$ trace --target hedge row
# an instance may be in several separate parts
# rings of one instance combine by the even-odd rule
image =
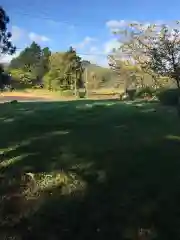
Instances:
[[[152,88],[148,87],[147,87],[137,90],[133,89],[129,90],[127,90],[128,99],[131,100],[133,100],[139,98],[143,98],[156,96],[159,101],[164,105],[177,105],[180,97],[180,89],[174,88],[167,89],[167,88],[156,90]]]

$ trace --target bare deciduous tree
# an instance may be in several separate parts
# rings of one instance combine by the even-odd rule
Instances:
[[[155,80],[160,76],[168,77],[172,79],[176,82],[178,88],[180,88],[180,26],[178,21],[173,24],[173,27],[163,24],[159,25],[155,24],[144,25],[140,23],[130,23],[125,29],[114,32],[118,37],[120,43],[120,47],[117,52],[114,56],[114,60],[119,61],[120,55],[129,59],[140,66],[143,71],[152,75]]]

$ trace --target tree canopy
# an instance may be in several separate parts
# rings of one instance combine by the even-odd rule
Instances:
[[[0,57],[2,54],[9,53],[7,54],[12,54],[14,53],[16,49],[13,45],[10,39],[11,39],[12,35],[11,33],[7,31],[7,24],[8,24],[10,20],[5,11],[1,6],[0,9],[0,55],[1,53]]]
[[[32,42],[32,44],[24,49],[17,58],[14,58],[11,62],[9,68],[13,74],[17,77],[17,70],[22,73],[18,75],[24,76],[24,81],[29,82],[31,81],[32,85],[39,83],[37,82],[44,84],[45,87],[50,90],[69,89],[75,90],[78,88],[83,87],[83,71],[84,69],[81,58],[77,55],[76,51],[71,47],[66,52],[62,52],[52,53],[48,47],[42,49],[36,42]]]
[[[45,83],[48,88],[49,89],[53,89],[57,90],[61,88],[64,89],[75,89],[83,86],[83,81],[82,77],[83,71],[83,67],[81,59],[76,53],[76,52],[71,46],[70,49],[67,51],[63,53],[59,52],[60,53],[54,53],[50,56],[49,65],[49,71],[45,77]]]
[[[49,66],[49,58],[51,54],[51,53],[48,47],[41,49],[41,48],[37,43],[33,42],[32,43],[29,47],[27,47],[22,51],[18,57],[13,59],[10,64],[10,69],[21,69],[25,72],[27,72],[31,73],[31,77],[32,79],[41,80],[44,75],[48,72]]]
[[[11,33],[7,31],[7,26],[10,20],[5,11],[1,6],[0,9],[0,57],[1,57],[5,54],[14,54],[16,50],[15,45],[14,47],[11,41],[12,34]],[[9,84],[9,77],[4,72],[4,68],[1,63],[0,68],[0,88],[3,88],[5,84]]]
[[[175,80],[178,88],[180,88],[180,75],[179,77],[180,69],[180,54],[179,56],[180,48],[180,39],[179,22],[175,23],[173,28],[164,24],[160,25],[153,24],[151,25],[145,26],[139,23],[133,23],[129,24],[127,28],[122,31],[118,31],[114,32],[118,37],[120,43],[120,47],[115,51],[116,53],[114,56],[114,66],[118,65],[117,63],[120,57],[123,57],[131,61],[134,65],[140,66],[141,70],[151,75],[155,80],[159,77],[168,77]]]

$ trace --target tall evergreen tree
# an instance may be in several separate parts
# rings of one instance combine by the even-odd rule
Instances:
[[[55,53],[51,55],[49,59],[50,59],[49,64],[50,62],[50,70],[46,76],[45,79],[45,85],[47,85],[49,89],[53,89],[57,90],[61,88],[62,89],[70,89],[75,90],[80,87],[81,87],[83,82],[82,79],[83,68],[81,60],[81,58],[77,55],[75,50],[71,47],[67,52],[63,53]]]
[[[31,74],[31,78],[37,81],[34,82],[41,82],[42,77],[48,72],[49,68],[49,58],[51,54],[49,48],[45,48],[41,49],[41,48],[36,42],[32,42],[32,44],[28,47],[27,47],[21,52],[19,56],[11,61],[10,68],[13,69],[21,69],[25,72],[29,72]]]
[[[12,44],[11,40],[10,40],[12,35],[11,33],[7,31],[7,25],[9,22],[9,18],[6,13],[4,9],[1,6],[0,8],[0,57],[2,57],[4,53],[5,54],[12,54],[14,53],[16,49]],[[9,80],[8,76],[5,74],[4,73],[4,69],[2,65],[0,67],[0,88],[4,88],[3,87]]]
[[[5,11],[1,6],[0,9],[0,56],[5,53],[12,54],[14,53],[16,49],[12,44],[11,40],[10,40],[12,35],[11,33],[7,31],[7,25],[9,22],[10,21],[8,16],[7,15]]]
[[[66,53],[65,52],[64,59],[66,63],[66,69],[65,73],[69,79],[68,80],[69,83],[72,87],[76,89],[78,87],[82,87],[83,83],[82,79],[83,69],[83,65],[81,59],[77,54],[75,50],[71,47],[70,48]]]

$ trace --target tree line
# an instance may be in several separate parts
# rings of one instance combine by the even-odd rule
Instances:
[[[123,83],[124,85],[124,89],[128,89],[129,85],[144,86],[144,76],[151,76],[154,86],[162,86],[170,79],[176,83],[177,88],[180,88],[180,31],[179,22],[178,21],[174,24],[174,28],[168,26],[164,24],[159,25],[155,24],[150,24],[146,26],[141,23],[133,22],[127,25],[124,30],[120,29],[115,31],[114,33],[119,40],[119,49],[114,50],[112,54],[108,56],[110,67],[117,77],[117,86]],[[71,46],[66,52],[60,52],[52,53],[48,47],[43,48],[35,42],[32,42],[32,44],[24,49],[19,55],[19,56],[13,59],[8,67],[8,71],[10,71],[14,83],[21,86],[36,86],[43,87],[49,90],[56,90],[65,89],[76,90],[80,88],[85,88],[84,71],[87,62],[82,60]],[[11,41],[11,33],[7,31],[7,25],[9,22],[9,18],[2,7],[0,9],[0,53],[2,57],[4,53],[13,55],[16,50]],[[92,82],[95,88],[101,83],[106,82],[107,80],[108,71],[104,71],[106,75],[101,75],[101,80],[98,79],[96,74],[92,70],[91,75]],[[2,86],[9,81],[4,76],[4,70],[2,66],[0,68],[0,86]]]
[[[32,44],[24,49],[19,55],[18,57],[12,59],[7,69],[10,73],[12,77],[12,81],[11,84],[22,86],[27,86],[31,87],[34,86],[45,87],[49,90],[68,89],[75,89],[84,87],[84,84],[82,75],[84,70],[81,58],[77,54],[75,50],[71,46],[66,52],[60,53],[52,53],[48,47],[43,48],[35,42],[32,42]],[[14,54],[16,50],[11,41],[11,33],[7,31],[7,26],[9,22],[9,18],[6,13],[4,9],[0,6],[0,58],[5,54]],[[1,63],[0,70],[0,87],[2,88],[6,85],[10,85],[10,79],[9,75],[5,74],[4,68]]]
[[[68,51],[61,53],[62,52],[52,53],[48,47],[42,49],[36,42],[32,42],[32,44],[21,52],[20,55],[12,60],[8,68],[12,75],[13,81],[22,86],[23,84],[28,87],[38,86],[43,87],[49,90],[71,89],[72,90],[78,88],[83,87],[83,82],[82,75],[84,70],[81,58],[77,55],[75,50],[71,46]]]
[[[90,63],[89,61],[81,59],[76,52],[76,50],[71,47],[65,52],[51,52],[48,47],[42,48],[37,42],[32,42],[31,44],[20,52],[19,56],[13,58],[6,68],[6,72],[3,65],[1,63],[0,70],[0,88],[4,90],[4,87],[12,87],[16,89],[33,88],[43,88],[47,89],[51,91],[66,90],[70,90],[76,93],[78,89],[83,88],[81,89],[90,88],[97,88],[101,83],[105,83],[109,77],[107,69],[99,67]],[[3,8],[1,8],[1,12],[0,19],[1,23],[0,28],[1,46],[0,44],[1,52],[1,58],[4,53],[9,54],[14,54],[16,50],[11,41],[11,33],[7,31],[7,26],[9,22],[9,18]],[[87,75],[88,79],[88,85],[86,84],[85,79],[84,72],[85,68],[89,67],[91,64],[90,70]]]

